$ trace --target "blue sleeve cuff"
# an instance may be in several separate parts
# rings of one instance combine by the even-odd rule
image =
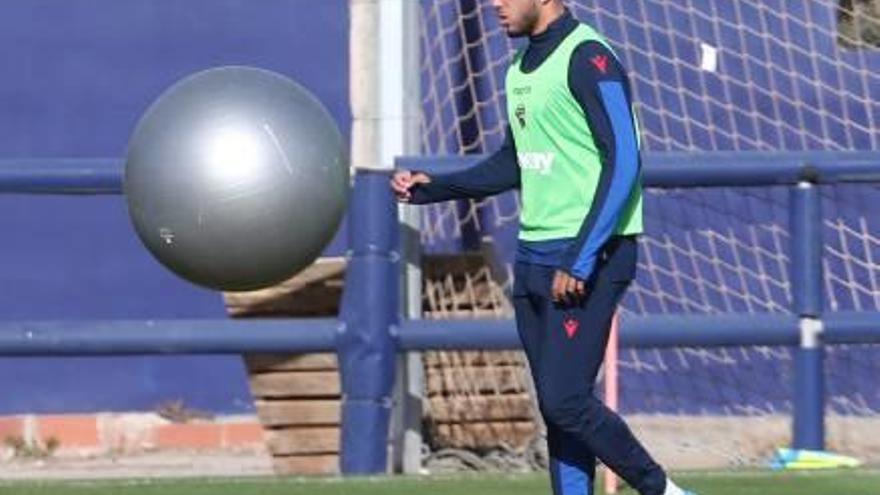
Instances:
[[[584,259],[582,263],[575,267],[568,269],[568,273],[577,279],[581,280],[585,280],[589,278],[593,271],[595,267],[595,262],[596,256],[594,255],[589,257],[589,259]]]

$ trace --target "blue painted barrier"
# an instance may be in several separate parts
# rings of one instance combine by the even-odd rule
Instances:
[[[8,159],[0,160],[0,193],[49,194],[86,194],[90,195],[105,194],[117,195],[122,193],[123,165],[122,160],[107,158],[95,158],[93,159]]]
[[[390,331],[397,322],[399,307],[399,240],[395,200],[389,187],[390,171],[359,171],[349,205],[350,257],[345,278],[346,290],[343,296],[340,318],[344,323],[338,339],[338,353],[343,395],[340,468],[345,474],[368,474],[385,472],[387,465],[387,444],[396,366],[396,349]]]
[[[762,314],[676,315],[660,315],[622,318],[620,334],[620,346],[630,348],[711,347],[726,347],[750,345],[783,346],[796,346],[799,341],[798,319],[794,315],[778,313]],[[396,335],[401,350],[457,350],[518,349],[520,345],[514,321],[509,319],[463,319],[459,320],[423,320],[403,322]]]
[[[874,312],[830,312],[823,315],[822,324],[821,341],[826,344],[880,344],[880,313]]]
[[[239,354],[247,352],[281,352],[285,351],[308,352],[331,351],[335,349],[340,323],[334,319],[275,319],[269,320],[190,319],[186,320],[85,320],[0,322],[0,356],[98,356],[176,354]]]
[[[334,350],[349,330],[339,321],[332,319],[261,319],[231,320],[185,320],[31,321],[0,323],[0,356],[56,356],[186,354],[239,354],[247,352],[322,352]],[[670,315],[624,318],[621,333],[621,345],[630,348],[698,347],[724,347],[750,345],[793,346],[798,344],[798,320],[793,315],[781,314],[760,315]],[[512,319],[462,319],[458,320],[410,320],[389,327],[389,335],[399,351],[422,350],[503,350],[521,348]],[[880,339],[878,332],[872,332],[857,320],[851,320],[856,327],[841,322],[834,330],[838,343],[858,337]]]
[[[357,175],[350,213],[350,260],[341,320],[214,321],[204,320],[7,322],[0,325],[0,355],[98,355],[121,354],[232,353],[267,351],[309,352],[335,349],[339,352],[344,394],[342,471],[348,474],[383,473],[387,464],[386,443],[394,374],[393,357],[396,351],[434,349],[507,349],[519,347],[512,320],[397,321],[398,300],[396,208],[387,186],[388,174],[364,172]],[[793,302],[792,313],[738,313],[718,315],[665,315],[624,318],[620,343],[626,347],[800,346],[796,359],[794,445],[800,448],[821,448],[824,441],[823,416],[823,344],[880,342],[880,317],[872,313],[829,313],[823,309],[822,295],[820,198],[815,183],[874,182],[880,175],[880,153],[830,153],[818,154],[731,153],[691,155],[646,155],[645,181],[653,187],[703,187],[777,185],[792,185],[791,225]],[[21,171],[21,162],[0,162],[0,191],[36,194],[119,194],[121,178],[118,161],[31,162],[33,173]],[[475,157],[462,158],[400,159],[398,166],[424,170],[448,170],[474,163]]]
[[[827,152],[805,153],[757,152],[715,152],[711,153],[645,153],[643,159],[645,164],[644,181],[648,187],[666,188],[795,185],[803,181],[825,184],[880,181],[880,157],[877,152]],[[88,159],[0,159],[0,192],[47,194],[121,194],[123,160],[109,158]],[[398,167],[440,173],[463,169],[478,162],[484,155],[473,155],[464,157],[402,157],[397,160]]]
[[[716,187],[795,185],[802,181],[824,183],[857,182],[876,182],[880,177],[880,153],[869,151],[851,151],[847,152],[716,152],[694,153],[643,153],[643,179],[646,186],[662,188]],[[471,155],[462,157],[402,157],[397,160],[398,168],[424,171],[428,173],[445,173],[466,168],[475,164],[486,155]]]
[[[823,254],[821,200],[818,186],[827,184],[877,182],[880,177],[880,152],[804,152],[792,153],[770,152],[728,152],[724,153],[668,153],[643,155],[643,176],[646,186],[658,188],[792,186],[789,216],[790,229],[792,314],[756,313],[701,316],[679,315],[628,319],[623,322],[620,339],[623,347],[709,347],[731,345],[779,345],[796,346],[794,391],[793,444],[796,448],[820,449],[824,447],[824,343],[874,342],[880,339],[880,326],[873,326],[877,319],[871,314],[856,313],[844,315],[824,312],[823,301]],[[476,163],[480,156],[455,159],[446,157],[403,157],[398,162],[398,167],[434,173],[441,173],[465,168]],[[481,343],[497,345],[502,337],[496,322]],[[412,333],[420,345],[428,342],[429,329],[423,328]],[[462,335],[456,335],[448,342],[465,343]],[[401,343],[406,348],[406,333],[402,331]]]
[[[800,318],[800,339],[795,361],[794,407],[793,414],[793,448],[822,450],[824,446],[824,351],[815,332],[817,319],[823,314],[823,299],[822,226],[821,201],[818,188],[814,183],[803,181],[791,189],[790,225],[791,235],[791,278],[793,298],[793,309]],[[816,167],[817,172],[823,168]]]

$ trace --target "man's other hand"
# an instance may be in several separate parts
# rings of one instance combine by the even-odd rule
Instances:
[[[562,270],[557,270],[554,275],[552,287],[552,295],[553,301],[559,304],[571,305],[579,303],[586,295],[586,285],[584,281],[576,278],[570,274]]]

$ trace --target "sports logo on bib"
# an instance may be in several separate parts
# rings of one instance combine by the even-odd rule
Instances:
[[[551,171],[556,155],[550,152],[517,152],[517,158],[521,169],[536,172],[541,175],[548,175]]]

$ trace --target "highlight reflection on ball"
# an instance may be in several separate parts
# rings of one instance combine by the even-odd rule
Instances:
[[[303,87],[276,73],[247,67],[223,67],[194,74],[171,87],[152,105],[140,121],[130,141],[125,168],[124,189],[134,227],[145,245],[160,262],[181,276],[197,284],[221,290],[250,290],[265,287],[288,278],[312,262],[332,238],[345,210],[349,185],[347,155],[341,134],[326,109]]]

